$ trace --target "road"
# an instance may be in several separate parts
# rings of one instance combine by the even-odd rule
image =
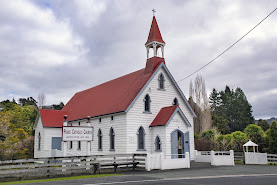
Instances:
[[[97,178],[93,178],[74,180],[57,181],[49,182],[33,183],[29,185],[37,184],[44,185],[70,185],[74,184],[91,185],[118,185],[122,184],[127,185],[154,185],[177,184],[202,185],[206,184],[209,185],[237,185],[241,184],[246,185],[260,185],[264,184],[269,185],[277,185],[277,166],[261,165],[247,165],[225,166],[218,167],[212,166],[208,164],[202,163],[192,163],[191,167],[190,169],[170,170],[160,171],[162,170],[155,170],[150,172],[142,171],[136,171],[122,172],[123,176],[105,177]]]

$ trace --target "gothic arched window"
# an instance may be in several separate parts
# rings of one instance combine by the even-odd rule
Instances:
[[[155,143],[155,150],[157,151],[161,151],[161,142],[159,136],[156,136]]]
[[[100,128],[98,131],[98,150],[102,150],[102,133]]]
[[[176,98],[174,98],[173,103],[173,105],[179,105],[178,99]]]
[[[145,108],[144,111],[146,112],[150,112],[150,105],[151,99],[150,101],[150,96],[147,94],[144,99]]]
[[[110,137],[110,150],[115,150],[115,136],[113,128],[110,128],[110,135],[109,133]]]
[[[143,127],[141,126],[138,131],[137,136],[138,134],[138,150],[144,150],[145,148],[145,131]]]
[[[39,131],[38,138],[38,150],[42,149],[41,148],[41,135]]]
[[[158,81],[159,79],[159,89],[164,89],[164,84],[165,78],[164,80],[164,75],[161,73],[159,76]]]

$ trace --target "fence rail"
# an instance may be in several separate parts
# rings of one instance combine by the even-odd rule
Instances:
[[[277,154],[267,154],[267,159],[269,164],[275,164],[273,165],[277,164]]]
[[[234,157],[235,163],[240,164],[244,164],[244,153],[242,152],[234,152]]]
[[[97,155],[81,157],[58,157],[39,159],[22,159],[16,160],[0,161],[0,181],[12,179],[26,179],[44,177],[51,177],[63,175],[80,174],[90,174],[95,173],[98,169],[99,173],[104,169],[113,169],[124,168],[129,170],[130,166],[131,168],[140,167],[145,168],[145,164],[146,154],[117,154],[115,155]]]

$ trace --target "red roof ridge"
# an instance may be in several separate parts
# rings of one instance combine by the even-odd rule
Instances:
[[[161,43],[165,43],[162,38],[157,22],[155,16],[153,16],[153,18],[149,33],[148,39],[145,45],[151,42],[156,41]]]
[[[64,116],[65,115],[69,114],[67,113],[69,112],[61,110],[47,109],[39,109],[39,114],[40,114],[43,126],[44,127],[61,127],[63,126]]]
[[[165,107],[161,108],[161,109],[152,122],[149,126],[149,127],[158,126],[165,126],[168,122],[172,115],[179,106],[177,105],[173,105],[171,106]]]
[[[123,112],[127,110],[132,103],[148,81],[158,68],[162,62],[163,64],[165,59],[158,57],[153,57],[146,61],[152,64],[150,66],[117,78],[88,89],[79,92],[74,95],[64,107],[62,110],[64,111],[68,111],[68,121],[72,121],[82,119],[88,116],[95,117],[114,113]],[[149,70],[147,74],[145,70]]]

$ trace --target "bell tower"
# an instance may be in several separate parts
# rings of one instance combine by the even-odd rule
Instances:
[[[155,16],[155,11],[153,8],[153,18],[149,34],[147,42],[146,41],[145,45],[147,52],[147,60],[149,57],[149,50],[152,49],[153,49],[154,56],[152,57],[157,57],[158,53],[158,49],[161,48],[162,58],[164,58],[164,49],[165,43],[162,38],[157,22]]]

